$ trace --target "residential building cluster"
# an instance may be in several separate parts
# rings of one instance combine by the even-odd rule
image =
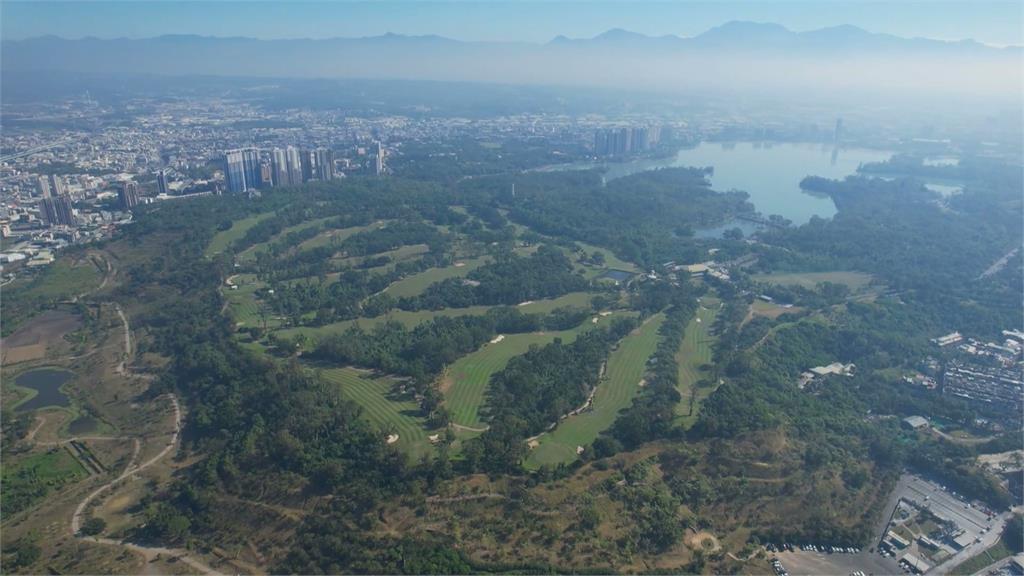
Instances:
[[[663,140],[671,140],[671,128],[658,126],[604,128],[596,130],[594,137],[594,154],[598,156],[621,156],[648,151],[657,146]]]

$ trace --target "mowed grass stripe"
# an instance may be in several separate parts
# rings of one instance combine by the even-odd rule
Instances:
[[[712,358],[712,346],[715,340],[710,331],[721,306],[717,299],[705,297],[699,307],[695,318],[688,324],[676,358],[679,367],[677,388],[682,398],[676,408],[676,414],[681,417],[681,423],[685,426],[692,425],[696,418],[700,403],[712,393],[715,387],[695,389],[696,384],[704,375],[700,369],[702,365],[710,363]],[[691,394],[695,394],[691,412]]]
[[[564,342],[571,342],[582,332],[601,326],[607,326],[613,316],[600,317],[599,323],[593,323],[590,319],[586,320],[579,326],[570,330],[560,331],[505,335],[501,342],[486,345],[479,350],[461,358],[449,367],[446,376],[450,385],[445,391],[446,401],[453,422],[478,429],[486,425],[479,413],[486,404],[486,394],[492,375],[504,369],[513,357],[526,353],[532,345],[545,346],[560,337]]]
[[[501,342],[486,345],[479,350],[461,358],[449,367],[447,377],[452,384],[446,391],[446,404],[450,410],[452,421],[461,425],[473,427],[484,427],[479,415],[491,377],[495,373],[503,369],[513,357],[526,353],[532,345],[546,345],[559,336],[568,342],[575,338],[576,331],[518,334],[506,335]]]
[[[395,382],[388,378],[373,378],[352,368],[336,368],[321,371],[323,378],[329,382],[339,385],[342,395],[362,407],[364,411],[364,417],[384,434],[392,430],[399,435],[398,448],[415,459],[429,452],[431,448],[425,428],[425,419],[413,414],[419,408],[414,401],[391,401],[387,396]]]
[[[664,314],[658,314],[649,319],[635,331],[623,338],[618,347],[609,357],[605,377],[599,384],[590,410],[564,420],[550,433],[541,436],[539,446],[532,451],[526,460],[526,467],[531,468],[571,461],[577,458],[577,446],[587,447],[605,430],[611,426],[621,410],[627,407],[639,391],[639,383],[646,371],[647,361],[656,349],[658,338],[658,330],[664,319]]]

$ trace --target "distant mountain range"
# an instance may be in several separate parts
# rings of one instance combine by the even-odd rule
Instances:
[[[53,36],[2,42],[2,71],[43,71],[109,74],[214,75],[218,76],[383,78],[545,84],[622,86],[661,89],[745,89],[888,90],[921,89],[929,91],[1006,94],[1021,86],[1022,47],[997,48],[969,40],[954,42],[871,33],[851,25],[796,33],[778,24],[729,22],[691,38],[668,36],[653,37],[615,28],[588,40],[557,37],[545,44],[509,42],[465,42],[437,36],[407,36],[392,34],[359,38],[271,40],[174,35],[145,39],[62,39]]]

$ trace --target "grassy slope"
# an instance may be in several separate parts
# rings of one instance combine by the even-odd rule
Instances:
[[[267,242],[259,243],[248,248],[238,255],[239,259],[243,261],[255,260],[257,254],[264,252],[268,249],[271,243],[285,237],[289,233],[302,231],[311,227],[319,225],[331,218],[320,218],[307,221],[297,225],[285,228],[279,233],[274,236]]]
[[[370,329],[377,324],[389,320],[401,322],[407,326],[411,327],[437,316],[458,316],[474,314],[481,315],[487,312],[491,307],[487,306],[474,306],[465,308],[453,308],[436,311],[423,311],[411,312],[399,310],[393,310],[388,315],[369,319],[363,318],[355,320],[348,320],[317,327],[300,327],[283,329],[278,333],[283,336],[292,337],[301,333],[313,340],[330,334],[343,332],[356,322],[360,322],[364,328]],[[577,292],[553,299],[536,301],[518,308],[525,313],[546,313],[558,307],[570,305],[588,307],[591,295],[583,292]]]
[[[846,285],[855,292],[866,287],[872,279],[870,275],[865,273],[849,271],[833,271],[828,272],[781,273],[767,274],[758,274],[751,277],[755,281],[781,285],[798,285],[812,290],[820,282],[829,282]]]
[[[433,268],[420,273],[409,276],[393,283],[386,289],[387,293],[397,298],[405,296],[417,296],[432,284],[450,278],[465,276],[471,271],[479,267],[487,261],[486,257],[460,261],[464,266],[449,266],[442,268]]]
[[[688,325],[676,359],[679,366],[678,389],[682,398],[676,409],[677,414],[682,417],[682,423],[686,426],[692,425],[699,410],[700,403],[714,391],[714,387],[696,389],[695,384],[704,376],[699,368],[701,365],[711,363],[713,338],[709,332],[719,310],[719,300],[709,297],[704,297],[696,316]],[[691,394],[693,394],[693,401],[691,405]]]
[[[380,429],[382,434],[395,433],[399,435],[398,448],[415,460],[430,453],[432,449],[425,426],[425,420],[419,414],[419,406],[411,399],[390,399],[396,381],[386,377],[374,378],[369,373],[350,368],[334,368],[320,371],[321,376],[327,381],[338,385],[343,395],[361,406],[367,420]]]
[[[622,409],[628,406],[639,390],[638,384],[646,371],[646,362],[654,351],[658,341],[657,332],[665,316],[660,314],[650,318],[636,331],[625,337],[609,358],[605,377],[600,383],[591,409],[561,421],[554,431],[540,437],[540,445],[531,452],[526,462],[527,468],[536,468],[542,465],[569,462],[575,459],[577,446],[589,446],[601,432],[610,427]]]
[[[487,344],[477,351],[461,358],[449,367],[446,377],[450,384],[445,391],[446,403],[454,423],[470,427],[479,428],[485,426],[480,417],[479,411],[485,401],[485,393],[492,375],[503,369],[513,357],[526,353],[532,345],[546,345],[558,337],[569,343],[581,332],[610,321],[603,318],[597,325],[588,320],[575,329],[563,331],[505,335],[502,341],[494,344]]]
[[[243,237],[246,232],[261,221],[273,215],[273,212],[267,212],[248,217],[234,222],[231,228],[217,233],[212,240],[204,253],[208,256],[224,251],[230,244]]]

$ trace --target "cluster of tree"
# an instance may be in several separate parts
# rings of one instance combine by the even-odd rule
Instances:
[[[610,248],[618,257],[652,268],[668,260],[695,261],[701,256],[691,239],[693,228],[718,224],[738,214],[754,212],[743,192],[720,193],[712,191],[706,178],[708,170],[673,168],[639,173],[604,183],[598,171],[537,172],[470,179],[459,183],[466,204],[494,203],[508,210],[508,218],[548,236],[572,239]]]
[[[374,317],[385,313],[398,305],[399,301],[382,291],[390,284],[406,276],[420,272],[432,267],[446,265],[448,257],[429,254],[417,260],[399,262],[384,272],[346,268],[339,272],[336,281],[328,281],[325,270],[320,269],[316,276],[303,280],[273,282],[268,289],[260,293],[261,298],[275,314],[286,317],[295,325],[310,325],[317,326],[361,316]],[[304,316],[311,312],[315,314],[310,318]]]
[[[679,510],[681,501],[665,484],[646,482],[651,464],[646,461],[641,461],[624,471],[621,482],[614,477],[610,478],[614,482],[605,482],[605,487],[613,499],[622,502],[632,527],[625,545],[627,552],[640,552],[652,554],[664,553],[678,543],[688,525],[687,521],[680,517]]]
[[[621,338],[637,325],[634,318],[615,318],[609,328],[599,328],[583,333],[569,344],[559,339],[543,347],[534,346],[525,354],[512,358],[504,369],[492,376],[488,391],[489,429],[465,445],[464,454],[470,468],[478,468],[492,472],[516,471],[525,453],[525,438],[551,427],[565,414],[584,405],[597,385],[602,365],[611,349]]]
[[[411,377],[419,390],[424,391],[445,366],[462,356],[477,349],[496,334],[532,332],[545,329],[564,330],[578,325],[589,316],[589,310],[567,306],[555,310],[549,315],[523,313],[513,307],[490,308],[484,315],[439,316],[410,329],[398,322],[382,322],[369,331],[356,324],[341,334],[334,334],[321,339],[309,356],[315,359],[376,369],[389,373]]]
[[[909,179],[890,180],[850,177],[840,182],[809,176],[801,186],[831,195],[840,211],[830,220],[814,218],[802,227],[766,232],[764,241],[788,249],[765,254],[765,264],[784,269],[798,262],[817,269],[854,269],[869,272],[881,279],[894,291],[913,294],[911,305],[918,306],[950,327],[982,334],[997,334],[1008,323],[1023,316],[1020,295],[1024,282],[1016,271],[1020,269],[1020,253],[999,273],[985,274],[989,267],[1023,241],[1020,222],[1024,214],[1018,192],[1024,184],[1018,171],[1017,179],[1002,188],[968,185],[962,193],[943,199],[917,181]]]
[[[233,326],[221,312],[221,298],[217,288],[232,266],[227,259],[208,260],[202,255],[221,217],[241,218],[249,211],[262,211],[288,203],[294,195],[285,192],[266,194],[256,207],[234,199],[209,198],[163,207],[157,215],[143,209],[135,226],[125,229],[125,244],[146,250],[150,256],[129,269],[122,290],[126,295],[148,294],[152,296],[136,304],[135,316],[153,338],[152,348],[171,360],[151,394],[175,389],[188,406],[187,437],[192,448],[200,451],[205,457],[189,469],[188,477],[148,505],[144,538],[181,539],[212,529],[210,500],[205,494],[221,490],[256,497],[285,494],[298,485],[331,492],[344,485],[337,499],[361,506],[393,493],[405,482],[408,474],[403,457],[360,416],[360,407],[342,399],[335,387],[318,380],[313,374],[293,361],[281,362],[253,354],[238,345],[232,336]]]
[[[511,252],[502,252],[495,255],[494,261],[472,271],[467,278],[452,278],[432,284],[418,297],[400,299],[398,307],[409,310],[453,308],[477,305],[513,305],[530,300],[555,297],[589,288],[590,282],[574,273],[572,263],[560,249],[542,244],[537,251],[527,257],[523,257]]]
[[[649,367],[645,376],[646,386],[629,408],[619,415],[609,432],[611,437],[624,446],[631,449],[644,442],[668,436],[674,430],[675,408],[681,398],[678,389],[679,366],[676,358],[688,324],[693,318],[697,307],[696,298],[701,292],[693,288],[686,282],[677,287],[672,287],[670,308],[666,311],[664,320],[659,330],[658,346],[648,363]],[[606,449],[608,444],[602,444]]]

